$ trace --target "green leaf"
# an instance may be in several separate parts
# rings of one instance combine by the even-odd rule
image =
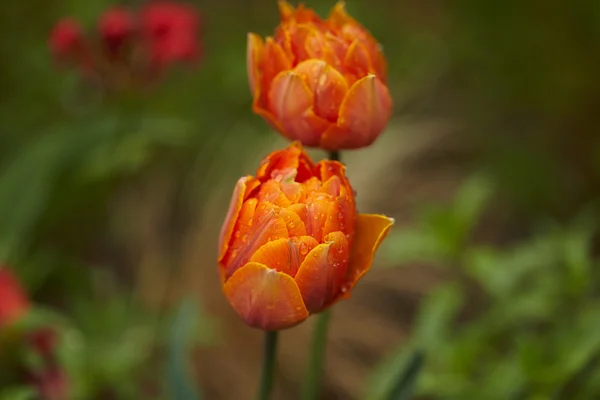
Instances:
[[[7,388],[0,391],[0,400],[35,400],[37,395],[36,391],[29,387],[14,387],[10,388]]]
[[[388,398],[390,400],[411,400],[417,383],[418,378],[425,361],[425,353],[417,349],[410,358],[402,374],[399,378],[397,384],[391,392]]]

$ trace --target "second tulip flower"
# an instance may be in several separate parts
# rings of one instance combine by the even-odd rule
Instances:
[[[345,174],[345,167],[340,162],[327,160],[314,164],[299,144],[295,143],[288,148],[271,153],[259,167],[256,176],[242,177],[236,185],[230,207],[220,234],[218,259],[225,295],[234,309],[250,326],[266,330],[279,330],[298,324],[311,314],[322,311],[341,298],[347,296],[356,283],[370,268],[376,250],[393,224],[393,220],[385,216],[356,213],[353,190]]]

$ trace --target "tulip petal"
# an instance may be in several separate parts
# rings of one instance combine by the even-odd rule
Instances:
[[[280,182],[273,180],[269,180],[261,185],[258,193],[256,197],[260,203],[264,201],[269,202],[281,207],[286,207],[292,204],[291,202],[282,190]]]
[[[309,200],[306,205],[307,213],[305,222],[307,234],[315,238],[317,241],[322,242],[324,236],[329,232],[325,233],[324,230],[326,223],[330,217],[337,215],[337,206],[335,202],[328,198],[325,198],[321,200]]]
[[[287,175],[291,170],[295,170],[296,174],[294,180],[296,182],[303,182],[314,176],[312,172],[314,168],[314,164],[299,142],[294,142],[289,146],[282,150],[276,151],[272,153],[263,160],[256,173],[256,178],[261,181],[277,178],[281,174]]]
[[[304,223],[297,213],[291,210],[284,208],[279,209],[279,214],[284,221],[286,225],[288,232],[289,237],[302,236],[306,235],[306,228]]]
[[[304,304],[298,287],[293,278],[286,274],[273,270],[262,264],[254,262],[250,262],[236,271],[224,285],[224,291],[228,300],[237,313],[249,326],[270,331],[292,327],[307,318],[309,314]]]
[[[330,123],[316,115],[313,110],[313,96],[311,90],[300,76],[291,71],[283,71],[274,78],[269,95],[269,108],[273,113],[276,118],[282,125],[287,135],[301,141],[303,145],[312,146],[317,146],[319,142],[321,134],[330,126]]]
[[[394,219],[382,215],[368,214],[358,214],[355,223],[355,232],[351,249],[350,258],[350,262],[347,273],[346,280],[348,290],[352,289],[357,282],[366,274],[371,267],[375,253],[381,243],[387,235],[394,223]]]
[[[358,40],[354,40],[350,45],[343,61],[344,68],[358,77],[363,77],[370,73],[375,72],[371,62],[370,55],[366,47]]]
[[[341,292],[342,287],[348,264],[349,250],[346,236],[341,232],[333,232],[325,237],[326,243],[318,245],[308,254],[297,273],[295,279],[302,294],[307,309],[312,313],[321,311],[337,298]]]
[[[338,117],[338,113],[342,102],[346,96],[348,90],[348,86],[343,76],[334,68],[322,60],[314,59],[309,59],[299,64],[294,68],[294,72],[305,79],[314,96],[314,110],[317,115],[332,122],[336,122]]]
[[[247,36],[247,71],[251,93],[254,97],[256,91],[256,87],[260,79],[260,73],[259,68],[262,58],[262,53],[264,45],[263,39],[258,35],[250,32]]]
[[[239,179],[235,187],[225,220],[220,231],[219,240],[219,254],[218,263],[222,260],[228,248],[231,237],[246,195],[250,191],[257,187],[259,183],[253,176],[247,176]]]
[[[247,234],[238,229],[234,235],[236,239],[232,244],[230,250],[224,260],[224,267],[225,278],[229,278],[234,272],[248,262],[255,251],[269,241],[288,237],[288,232],[285,221],[279,216],[278,207],[270,203],[264,202],[258,205],[251,221],[252,225]]]
[[[281,46],[271,37],[267,37],[262,47],[262,54],[261,61],[256,70],[260,79],[255,85],[253,94],[254,98],[252,107],[254,112],[264,118],[267,123],[274,129],[290,139],[279,121],[268,108],[268,95],[270,86],[272,81],[276,75],[283,71],[291,69],[292,64],[290,59]]]
[[[340,113],[336,129],[328,129],[322,136],[321,147],[328,149],[353,149],[371,145],[385,127],[391,115],[392,101],[387,87],[374,75],[368,75],[355,83],[350,89],[340,108]]]
[[[283,238],[272,241],[265,244],[258,249],[251,258],[250,261],[260,263],[270,268],[294,277],[309,251],[316,247],[319,243],[313,238],[309,236],[303,236],[290,239]]]
[[[283,0],[279,0],[278,5],[280,13],[280,17],[282,21],[285,21],[291,18],[292,18],[296,11],[295,7],[293,6],[288,2]]]

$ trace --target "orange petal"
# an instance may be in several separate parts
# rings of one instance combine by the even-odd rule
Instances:
[[[252,225],[247,234],[236,231],[235,235],[237,240],[232,243],[225,265],[225,277],[228,278],[238,269],[250,260],[255,251],[269,241],[288,237],[288,231],[285,222],[279,215],[277,211],[277,207],[270,203],[264,202],[258,204],[252,220]]]
[[[332,9],[327,19],[327,21],[331,23],[336,26],[340,27],[346,24],[358,24],[352,17],[348,15],[345,9],[345,2],[339,0]]]
[[[303,236],[291,239],[284,238],[269,242],[265,244],[257,250],[249,261],[260,263],[270,268],[294,277],[309,251],[318,245],[318,242],[313,238],[309,236]]]
[[[284,208],[279,209],[279,214],[286,224],[287,228],[289,237],[303,236],[307,234],[305,225],[302,219],[294,211]]]
[[[343,67],[358,77],[363,77],[370,73],[375,72],[371,62],[369,51],[367,49],[360,41],[354,40],[349,47],[343,62]]]
[[[306,221],[306,217],[307,213],[306,206],[305,204],[293,204],[287,208],[291,211],[295,213],[296,213],[303,222]]]
[[[277,175],[288,175],[291,169],[296,171],[295,182],[303,182],[312,177],[313,175],[314,164],[299,142],[293,142],[287,148],[273,152],[263,159],[256,173],[256,178],[262,181],[277,177]]]
[[[325,226],[328,219],[337,214],[337,207],[336,203],[328,198],[325,198],[321,200],[308,200],[306,206],[307,209],[306,222],[305,222],[307,234],[315,238],[317,241],[322,242],[324,236],[329,232],[324,233]]]
[[[260,263],[251,262],[236,271],[224,285],[224,292],[229,302],[237,313],[249,326],[270,331],[278,330],[292,327],[307,318],[309,314],[304,304],[298,287],[293,278],[284,273],[278,272]]]
[[[261,71],[263,76],[263,90],[268,90],[268,87],[274,78],[283,71],[291,70],[292,66],[291,61],[285,53],[282,47],[271,37],[267,37],[264,44],[263,62],[261,63],[262,69]]]
[[[295,278],[307,308],[311,313],[321,311],[337,298],[341,292],[342,287],[348,264],[349,251],[348,244],[346,237],[342,232],[334,232],[326,236],[326,243],[317,246],[308,254],[297,273]]]
[[[382,215],[368,214],[358,214],[355,223],[355,232],[352,245],[349,265],[346,278],[348,291],[354,286],[371,267],[375,253],[382,241],[384,240],[394,223],[394,219]]]
[[[281,207],[285,207],[290,206],[291,202],[282,190],[280,182],[273,180],[269,180],[262,184],[256,198],[261,202],[265,201],[276,205]]]
[[[247,36],[247,71],[251,93],[255,95],[256,86],[260,79],[260,74],[259,65],[262,59],[262,52],[264,44],[263,40],[260,36],[250,32]]]
[[[314,95],[314,107],[316,114],[332,122],[336,122],[338,117],[339,108],[346,95],[348,90],[348,86],[343,76],[334,68],[322,60],[310,59],[301,63],[294,68],[294,72],[303,77]]]
[[[249,189],[252,190],[258,182],[253,176],[247,176],[239,179],[235,187],[225,220],[220,231],[219,240],[219,252],[218,263],[222,260],[229,246],[229,243],[242,206],[245,196]]]
[[[278,1],[278,5],[280,13],[280,17],[282,21],[285,21],[293,17],[296,11],[296,9],[288,2],[283,0],[279,0],[281,1]]]
[[[392,101],[387,87],[374,75],[369,75],[355,82],[341,106],[337,127],[340,129],[323,134],[322,144],[337,144],[340,148],[353,149],[371,145],[385,127],[391,115]]]
[[[322,233],[324,237],[333,232],[340,231],[344,233],[348,239],[350,245],[351,244],[355,221],[354,206],[346,197],[339,196],[332,204],[329,209],[330,211],[324,224]]]
[[[340,195],[341,187],[342,186],[340,178],[336,176],[333,176],[324,183],[322,187],[322,191],[334,197],[338,197]]]
[[[307,146],[314,146],[318,145],[322,132],[330,126],[330,123],[316,115],[313,110],[313,96],[311,90],[300,76],[291,71],[283,71],[273,80],[269,96],[269,108],[280,122],[288,135],[300,141]]]

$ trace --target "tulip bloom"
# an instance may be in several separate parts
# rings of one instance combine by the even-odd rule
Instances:
[[[253,111],[262,117],[276,130],[289,139],[301,141],[305,146],[318,147],[328,150],[355,149],[371,145],[385,127],[390,117],[392,102],[386,83],[387,68],[385,59],[380,46],[366,29],[346,13],[342,2],[338,2],[327,19],[323,20],[312,10],[301,5],[296,9],[285,1],[279,1],[281,21],[273,37],[262,38],[254,33],[248,34],[247,65],[250,87],[254,98]]]
[[[345,166],[339,162],[327,160],[314,164],[298,142],[289,147],[272,153],[261,163],[256,175],[243,177],[237,182],[228,212],[220,233],[218,262],[225,295],[234,309],[250,326],[266,330],[277,330],[294,326],[305,319],[312,313],[323,311],[340,298],[348,296],[350,291],[370,268],[375,251],[393,224],[393,220],[382,215],[356,214],[353,190],[345,174]]]

